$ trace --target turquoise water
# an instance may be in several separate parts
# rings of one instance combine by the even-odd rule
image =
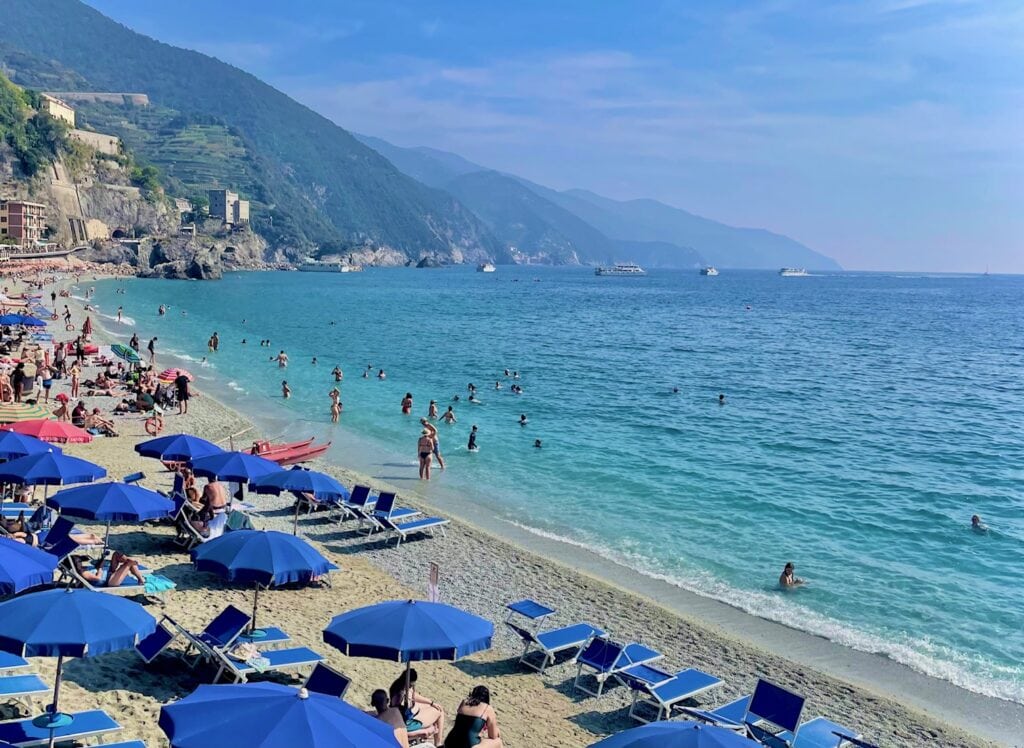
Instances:
[[[476,498],[482,511],[513,519],[528,529],[597,550],[635,569],[859,649],[880,653],[975,691],[1024,702],[1024,597],[1024,393],[1019,382],[1024,356],[1024,278],[842,274],[783,279],[773,273],[727,272],[716,278],[662,270],[644,278],[598,278],[584,269],[501,268],[498,272],[381,270],[345,275],[289,273],[232,274],[219,283],[140,281],[98,283],[97,300],[107,316],[121,303],[144,340],[158,334],[159,350],[188,356],[200,377],[216,377],[252,407],[281,416],[294,436],[333,431],[342,462],[367,462],[375,473],[414,487],[417,420],[400,415],[401,396],[413,392],[416,417],[436,398],[443,411],[458,392],[457,425],[439,427],[448,468],[427,491],[458,490]],[[328,394],[334,364],[344,368],[342,425],[330,428]],[[785,560],[793,560],[808,586],[783,594],[774,585]],[[504,368],[521,371],[522,396],[510,394]],[[978,512],[993,529],[986,535],[969,530],[970,514]],[[479,454],[464,449],[470,427],[479,425]],[[269,358],[283,348],[292,360],[284,375]],[[206,341],[215,329],[223,340],[219,354],[207,354]],[[385,381],[359,377],[370,363],[388,373]],[[466,404],[468,382],[476,383],[483,405]],[[285,376],[295,395],[286,403],[279,394]],[[172,306],[166,318],[155,313],[161,302]]]

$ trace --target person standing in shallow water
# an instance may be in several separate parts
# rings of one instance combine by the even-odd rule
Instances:
[[[401,402],[401,411],[403,415],[410,415],[412,411],[413,407],[413,398],[411,393],[407,392]]]
[[[289,399],[291,395],[291,390],[286,380],[282,380],[282,394],[284,399]]]
[[[419,478],[422,480],[430,480],[431,467],[433,458],[434,441],[431,437],[431,430],[424,428],[417,443],[417,451],[419,462]]]
[[[478,429],[477,425],[473,425],[469,437],[467,448],[470,452],[475,452],[479,450],[476,441]]]
[[[791,562],[787,562],[779,579],[779,585],[784,588],[792,588],[806,583],[803,579],[795,577],[795,565]]]
[[[342,407],[340,399],[340,391],[337,387],[333,387],[329,394],[331,401],[331,419],[332,423],[338,423]]]

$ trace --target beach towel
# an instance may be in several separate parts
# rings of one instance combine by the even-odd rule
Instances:
[[[176,585],[171,579],[155,574],[151,574],[146,577],[145,588],[146,595],[157,595],[174,589]]]

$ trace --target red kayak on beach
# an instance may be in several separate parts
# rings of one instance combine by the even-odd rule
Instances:
[[[306,440],[291,443],[275,445],[265,441],[254,442],[250,453],[260,456],[284,466],[309,461],[324,454],[332,446],[330,442],[319,445],[313,445],[314,437]]]

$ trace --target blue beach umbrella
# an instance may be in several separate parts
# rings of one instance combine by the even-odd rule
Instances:
[[[264,458],[247,453],[234,451],[226,451],[220,453],[197,458],[190,463],[195,475],[215,480],[228,481],[239,483],[248,483],[281,471],[280,465]]]
[[[46,326],[46,322],[40,319],[27,315],[15,314],[0,315],[0,325],[21,325],[37,327],[41,327]]]
[[[255,584],[252,624],[254,631],[260,586],[267,587],[297,582],[307,582],[338,568],[304,540],[278,531],[240,530],[230,532],[202,544],[191,552],[196,570],[214,573],[229,581]]]
[[[169,739],[171,748],[221,748],[232,745],[254,748],[396,748],[398,744],[391,727],[337,698],[271,682],[225,685],[201,685],[191,694],[176,702],[162,707],[158,724]]]
[[[105,521],[107,526],[104,542],[105,551],[111,522],[139,522],[167,517],[174,512],[175,506],[171,500],[156,492],[137,485],[114,482],[100,482],[60,491],[46,500],[47,506],[58,510],[61,514],[82,519]]]
[[[258,493],[267,493],[277,495],[283,492],[309,493],[320,499],[333,499],[344,500],[350,497],[349,491],[335,479],[328,475],[297,466],[287,470],[280,469],[276,472],[250,481],[250,487]],[[296,502],[293,526],[293,534],[297,534],[298,514],[298,502]]]
[[[107,470],[91,462],[79,458],[68,456],[52,448],[46,452],[32,454],[12,460],[0,466],[0,482],[28,485],[42,485],[47,486],[81,483],[88,483],[106,476]]]
[[[0,595],[16,594],[26,589],[52,582],[58,559],[53,555],[10,538],[0,537]]]
[[[63,452],[59,448],[34,437],[13,431],[8,428],[0,429],[0,460],[9,460],[33,454],[50,451]]]
[[[621,732],[590,745],[589,748],[751,748],[760,744],[740,734],[724,728],[692,722],[659,721]]]
[[[47,709],[47,713],[36,718],[33,722],[36,726],[49,729],[70,724],[74,717],[59,712],[59,695],[64,657],[90,657],[131,648],[156,630],[156,621],[140,604],[123,598],[88,590],[54,589],[17,597],[0,604],[0,650],[26,657],[58,657],[53,702]]]
[[[204,439],[188,434],[182,434],[169,435],[149,440],[136,445],[134,450],[142,456],[151,457],[167,461],[175,461],[188,462],[194,459],[221,453],[225,451],[216,445]]]
[[[111,346],[111,351],[113,355],[128,362],[133,364],[142,362],[138,353],[130,347],[122,344],[115,344]]]

